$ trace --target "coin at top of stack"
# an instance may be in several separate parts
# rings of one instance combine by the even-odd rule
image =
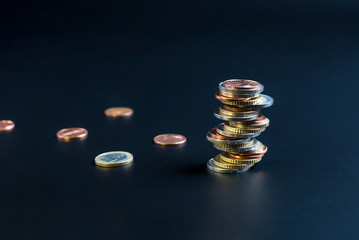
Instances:
[[[261,94],[264,89],[263,85],[255,81],[246,79],[230,79],[219,84],[219,90],[214,96],[224,104],[214,111],[215,117],[225,121],[207,133],[207,139],[212,143],[214,147],[223,152],[208,161],[207,165],[210,170],[221,173],[236,173],[246,171],[256,163],[259,162],[267,151],[267,147],[254,138],[260,135],[269,125],[269,119],[260,113],[260,109],[273,105],[273,99],[269,96]]]

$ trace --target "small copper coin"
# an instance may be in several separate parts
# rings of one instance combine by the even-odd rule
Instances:
[[[12,130],[15,126],[14,122],[10,120],[1,120],[0,123],[0,131],[8,131]]]
[[[86,129],[82,128],[66,128],[57,132],[57,138],[61,140],[67,141],[75,139],[83,139],[87,137],[88,133],[88,132]]]
[[[223,87],[230,89],[247,90],[255,90],[260,88],[260,83],[257,82],[252,80],[244,79],[231,79],[223,82]]]
[[[133,113],[134,112],[133,109],[126,107],[113,107],[105,110],[105,112],[104,112],[107,117],[115,117],[113,118],[120,117],[124,117],[131,116]]]
[[[180,145],[185,143],[187,139],[183,135],[175,134],[162,134],[157,136],[153,139],[154,143],[155,143],[159,145]]]

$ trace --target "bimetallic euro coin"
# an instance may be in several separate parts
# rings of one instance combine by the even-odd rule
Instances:
[[[266,99],[264,100],[266,101],[259,102],[261,103],[257,103],[251,106],[253,108],[266,108],[272,106],[274,101],[273,98],[267,95],[262,94],[261,97]]]
[[[207,168],[212,171],[218,173],[239,173],[247,171],[250,168],[248,167],[249,168],[235,169],[230,169],[222,168],[217,166],[213,164],[214,159],[213,158],[211,159],[207,162]]]
[[[99,155],[95,158],[95,164],[99,166],[106,167],[116,167],[125,165],[129,164],[133,162],[133,155],[130,153],[122,151],[111,151],[113,152],[109,152],[103,153]]]

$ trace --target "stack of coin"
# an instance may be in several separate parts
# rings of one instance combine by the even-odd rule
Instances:
[[[269,96],[261,94],[264,88],[261,84],[253,80],[241,79],[230,79],[219,84],[219,91],[214,96],[224,104],[217,109],[214,114],[216,118],[226,121],[211,130],[207,133],[207,139],[213,143],[214,147],[222,152],[208,161],[207,166],[211,171],[222,173],[237,173],[246,171],[256,163],[259,162],[267,151],[267,147],[255,138],[269,126],[269,119],[260,113],[260,109],[273,105],[273,99]]]

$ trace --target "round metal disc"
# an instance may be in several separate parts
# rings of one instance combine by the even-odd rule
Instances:
[[[103,153],[99,155],[95,158],[95,164],[104,167],[114,167],[126,165],[132,162],[133,162],[133,156],[131,153],[120,151],[111,151],[113,152],[109,152]]]
[[[215,166],[213,162],[214,160],[213,158],[211,159],[207,162],[207,168],[212,171],[218,173],[241,173],[246,171],[250,168],[236,169],[228,169],[222,168]]]
[[[250,121],[256,119],[258,117],[259,113],[256,114],[252,116],[246,117],[239,117],[231,116],[221,115],[220,112],[219,108],[217,108],[214,113],[214,116],[219,119],[221,120],[228,121]]]
[[[259,136],[261,133],[262,132],[256,133],[244,134],[240,133],[242,134],[236,133],[232,133],[228,132],[223,129],[224,123],[219,124],[216,128],[218,132],[219,133],[225,136],[237,138],[250,138]]]

